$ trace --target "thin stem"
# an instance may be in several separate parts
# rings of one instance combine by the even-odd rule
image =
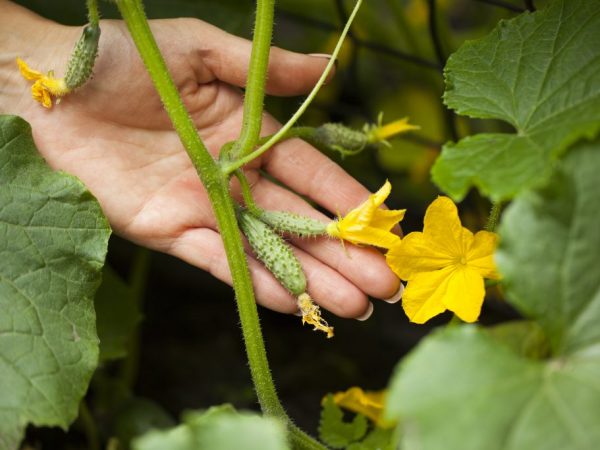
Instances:
[[[426,68],[436,70],[441,70],[440,66],[435,62],[392,48],[380,43],[362,39],[354,36],[354,42],[356,46],[363,47],[372,51],[384,54]],[[276,15],[288,18],[302,24],[327,31],[337,31],[338,27],[330,23],[316,19],[303,16],[299,14],[290,11],[278,10]]]
[[[487,4],[492,5],[499,7],[504,8],[511,11],[521,13],[525,11],[526,10],[522,8],[514,5],[508,2],[501,0],[474,0],[474,1]]]
[[[157,91],[181,141],[198,173],[201,180],[207,191],[223,241],[232,278],[242,330],[252,378],[261,408],[266,415],[275,417],[287,423],[291,440],[303,448],[324,449],[319,443],[294,426],[281,405],[271,376],[259,322],[253,287],[242,242],[235,215],[234,204],[229,192],[228,177],[224,177],[217,163],[211,156],[200,139],[195,126],[184,106],[152,34],[142,7],[140,0],[117,0],[117,5]]]
[[[231,155],[233,159],[246,155],[254,148],[259,138],[261,129],[265,90],[274,17],[274,0],[258,0],[252,49],[246,86],[246,95],[244,101],[244,107],[241,132],[238,140],[232,150]]]
[[[502,202],[494,202],[491,209],[485,228],[485,230],[492,232],[495,231],[497,225],[499,220],[502,208]]]
[[[436,56],[441,67],[445,66],[447,57],[444,52],[438,29],[437,18],[437,4],[436,0],[428,0],[429,10],[429,29],[432,41]],[[443,106],[443,109],[446,119],[447,126],[451,139],[458,142],[458,133],[456,125],[456,118],[453,112]]]
[[[240,184],[241,189],[244,202],[246,206],[250,212],[254,212],[258,210],[257,206],[252,195],[251,187],[247,178],[245,174],[242,169],[235,170],[235,175],[238,180]]]
[[[150,258],[151,254],[149,250],[143,247],[138,247],[136,250],[129,284],[131,289],[131,297],[129,301],[133,302],[138,310],[141,310],[143,302],[150,264]],[[132,391],[139,371],[140,338],[140,332],[139,327],[136,327],[127,344],[127,357],[120,367],[120,378],[130,391]]]
[[[363,0],[357,0],[356,4],[345,26],[329,61],[325,69],[320,78],[308,96],[299,108],[283,127],[256,150],[246,156],[239,159],[223,165],[222,169],[224,174],[229,175],[239,168],[257,158],[272,147],[276,143],[283,138],[305,111],[317,94],[324,83],[336,60],[345,38],[356,15]]]
[[[98,26],[100,18],[97,2],[97,0],[87,0],[87,4],[88,18],[89,23],[94,26]]]
[[[534,4],[534,0],[524,0],[525,5],[528,11],[533,12],[537,11],[536,10],[536,8]]]
[[[89,450],[99,450],[101,449],[98,430],[94,419],[84,399],[80,402],[79,409],[79,414],[78,421],[81,426],[86,437],[87,442]]]

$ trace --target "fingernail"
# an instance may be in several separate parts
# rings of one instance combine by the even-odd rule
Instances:
[[[397,303],[402,297],[405,288],[403,284],[400,281],[400,286],[397,292],[391,297],[387,299],[383,299],[383,301],[384,301],[391,304]]]
[[[356,318],[356,320],[362,321],[366,321],[372,314],[374,310],[374,307],[372,303],[370,301],[366,312],[362,315]]]
[[[307,56],[322,58],[329,59],[327,60],[331,59],[332,55],[331,54],[321,53],[311,53]]]
[[[292,314],[298,317],[302,317],[302,315],[303,315],[301,311],[296,311],[298,312],[295,312]]]

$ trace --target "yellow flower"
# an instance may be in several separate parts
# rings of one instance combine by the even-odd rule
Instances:
[[[342,239],[355,244],[366,244],[388,249],[400,242],[400,237],[390,231],[393,227],[403,219],[405,210],[385,210],[380,207],[391,192],[391,184],[387,181],[375,194],[370,195],[369,199],[358,207],[349,212],[346,216],[337,220],[333,221],[327,225],[326,231],[329,236]]]
[[[70,92],[70,90],[66,85],[64,78],[55,78],[52,71],[45,75],[40,72],[33,70],[21,59],[17,58],[16,60],[22,75],[28,80],[34,80],[34,82],[31,89],[33,98],[47,108],[52,108],[52,96],[59,98]]]
[[[388,428],[395,425],[383,419],[384,401],[386,391],[364,391],[359,387],[352,387],[346,391],[335,393],[333,397],[335,404],[350,411],[362,414],[372,420],[379,428]]]
[[[403,118],[389,123],[385,125],[382,125],[382,114],[380,114],[378,120],[378,125],[373,125],[365,127],[364,132],[366,133],[369,144],[370,143],[380,142],[390,146],[386,139],[408,131],[420,129],[420,127],[408,123],[408,117]]]
[[[386,254],[388,264],[397,275],[408,283],[403,295],[403,309],[412,322],[423,323],[446,310],[452,311],[465,322],[475,322],[479,317],[485,293],[484,278],[499,279],[493,258],[497,242],[497,234],[481,230],[475,235],[461,225],[456,206],[448,197],[438,197],[428,208],[425,216],[423,232],[410,233],[397,245]]]

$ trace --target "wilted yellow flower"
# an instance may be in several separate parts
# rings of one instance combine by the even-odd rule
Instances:
[[[382,416],[384,408],[384,398],[387,391],[364,391],[359,387],[353,387],[344,392],[338,392],[333,395],[333,400],[336,405],[356,413],[362,414],[372,420],[378,427],[385,428],[393,426],[394,424],[384,420]]]
[[[319,306],[315,304],[307,293],[303,293],[298,298],[298,306],[302,315],[302,322],[303,324],[307,323],[314,326],[315,331],[319,330],[325,332],[328,338],[334,337],[334,329],[328,325],[328,323],[322,318]]]
[[[375,194],[370,195],[368,199],[358,207],[349,212],[346,216],[337,220],[333,221],[327,225],[326,231],[329,236],[342,239],[355,244],[366,244],[388,249],[400,242],[400,237],[389,231],[404,218],[405,210],[386,210],[380,207],[391,192],[391,184],[387,181]]]
[[[453,311],[458,317],[467,322],[475,322],[479,317],[485,293],[484,278],[499,279],[493,258],[497,242],[497,234],[486,231],[480,231],[474,235],[461,224],[455,204],[448,197],[438,197],[428,208],[425,216],[423,232],[414,232],[407,235],[385,255],[388,263],[397,276],[409,282],[403,294],[403,309],[412,322],[423,323],[446,310]]]
[[[33,70],[21,59],[17,58],[16,60],[22,75],[28,80],[34,80],[34,83],[31,89],[33,98],[47,108],[52,108],[52,96],[59,98],[69,93],[70,91],[65,82],[64,78],[55,78],[51,70],[46,76],[40,72]]]

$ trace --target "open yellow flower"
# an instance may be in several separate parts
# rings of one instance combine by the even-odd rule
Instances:
[[[327,225],[326,231],[329,236],[342,239],[355,244],[366,244],[388,249],[400,242],[400,237],[390,231],[393,227],[403,219],[405,210],[385,210],[380,207],[391,192],[391,184],[387,181],[375,194],[370,195],[368,199],[358,207],[349,212],[346,216],[337,220],[333,221]]]
[[[388,264],[397,275],[408,283],[403,295],[403,309],[412,322],[422,323],[447,310],[452,311],[465,322],[475,322],[479,317],[485,293],[484,278],[499,279],[493,256],[497,243],[497,234],[481,230],[475,235],[461,225],[456,206],[448,197],[438,197],[428,208],[425,216],[423,232],[410,233],[397,245],[390,249],[386,256]]]
[[[359,387],[353,387],[344,392],[338,392],[333,395],[333,399],[336,405],[340,407],[356,413],[362,414],[372,420],[379,428],[389,428],[395,424],[383,419],[384,399],[386,391],[364,391]]]
[[[17,58],[16,60],[22,75],[28,80],[34,80],[34,83],[31,89],[33,98],[47,108],[52,108],[52,97],[56,97],[59,98],[69,93],[70,91],[65,82],[64,78],[55,78],[52,71],[45,75],[40,72],[33,70],[21,59]]]

